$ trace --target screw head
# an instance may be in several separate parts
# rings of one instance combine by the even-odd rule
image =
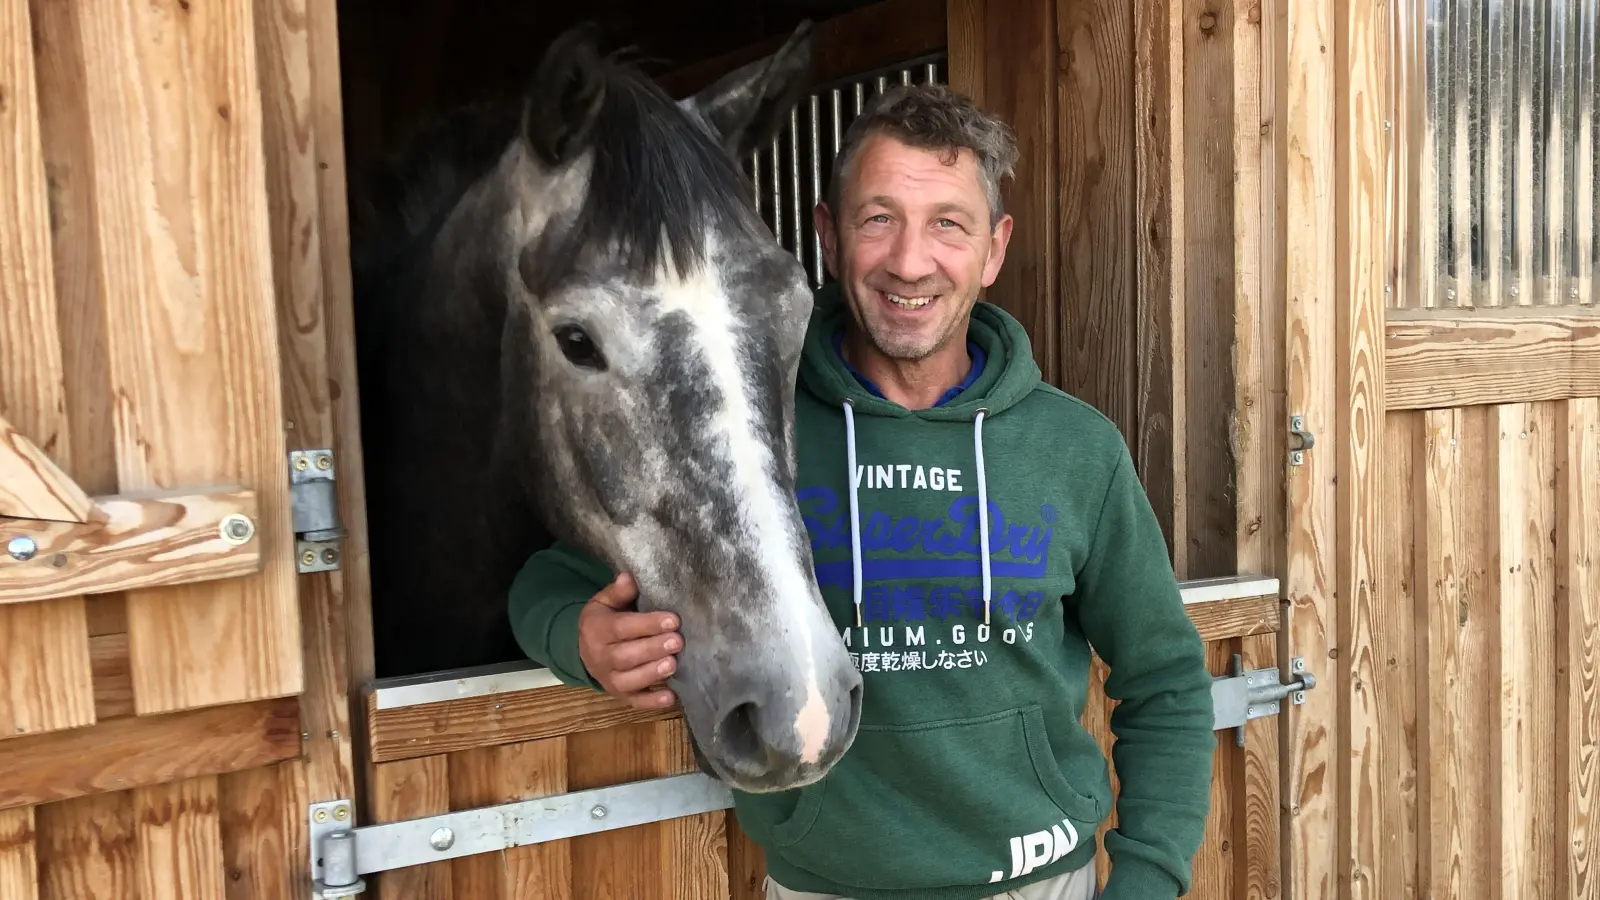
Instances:
[[[327,548],[322,551],[322,561],[326,564],[332,564],[336,562],[338,557],[337,553],[338,552],[331,548]]]
[[[32,559],[37,552],[37,544],[32,538],[25,536],[18,536],[10,540],[7,547],[9,555],[17,561],[26,561]]]
[[[339,821],[344,821],[349,818],[349,808],[344,806],[338,806],[334,812],[334,818]]]
[[[1304,691],[1296,691],[1293,696],[1293,703],[1300,704],[1306,700],[1306,696]]]
[[[591,817],[598,820],[606,817],[607,811],[605,807],[597,805],[591,811]]]
[[[317,557],[315,551],[308,549],[302,553],[301,558],[302,563],[306,566],[310,566],[315,564]]]
[[[319,470],[325,471],[331,468],[332,464],[331,457],[325,454],[319,454],[316,459],[316,465]]]
[[[308,459],[302,456],[297,458],[294,463],[294,466],[297,471],[306,471],[309,467],[310,464]]]
[[[447,827],[440,827],[434,831],[430,837],[430,845],[435,849],[441,851],[448,849],[453,845],[455,838],[453,831]]]
[[[220,532],[223,540],[230,544],[237,546],[248,542],[254,534],[254,524],[248,517],[241,514],[230,514],[221,521]]]
[[[329,816],[328,809],[318,809],[316,812],[314,817],[316,822],[320,824],[328,822]]]

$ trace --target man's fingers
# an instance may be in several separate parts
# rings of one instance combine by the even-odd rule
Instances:
[[[648,690],[627,696],[627,702],[632,706],[639,709],[661,709],[671,706],[676,700],[674,693],[669,688],[662,687]]]
[[[615,671],[627,671],[643,666],[651,666],[672,658],[672,654],[682,649],[682,640],[675,634],[664,637],[654,636],[613,643],[608,649],[610,667]],[[660,675],[671,674],[669,670]]]
[[[642,691],[664,681],[675,668],[675,660],[669,658],[655,662],[626,669],[615,669],[611,675],[609,687],[613,692],[630,695]]]
[[[617,575],[612,582],[593,595],[592,600],[613,609],[624,609],[632,605],[637,597],[636,585],[629,573],[624,572]]]
[[[678,624],[677,617],[669,613],[653,613],[619,612],[610,617],[611,639],[618,642],[659,636],[675,630]]]

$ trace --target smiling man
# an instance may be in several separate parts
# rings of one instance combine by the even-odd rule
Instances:
[[[734,795],[739,825],[766,852],[768,900],[1088,900],[1096,895],[1096,830],[1114,809],[1107,759],[1081,721],[1093,652],[1110,667],[1118,823],[1104,838],[1112,865],[1105,900],[1170,900],[1187,891],[1208,808],[1214,738],[1208,673],[1200,638],[1183,606],[1166,547],[1121,435],[1102,414],[1042,381],[1024,328],[1000,308],[977,299],[1001,269],[1013,225],[999,194],[1018,154],[1009,129],[945,86],[892,88],[854,121],[843,142],[829,193],[814,218],[835,282],[820,290],[802,358],[797,396],[797,487],[822,595],[865,682],[860,725],[854,746],[824,779],[795,791]],[[652,709],[673,703],[671,691],[649,689],[671,672],[684,639],[666,614],[634,612],[635,586],[571,548],[560,545],[533,556],[511,592],[511,618],[526,652],[562,677]]]

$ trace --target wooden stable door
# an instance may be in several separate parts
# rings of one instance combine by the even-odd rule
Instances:
[[[343,209],[337,140],[330,160],[315,155],[338,130],[337,103],[310,107],[311,58],[331,73],[332,3],[63,3],[0,0],[0,521],[0,896],[8,900],[126,900],[306,897],[310,888],[304,857],[307,803],[351,793],[343,672],[318,647],[344,646],[343,623],[314,602],[335,590],[338,557],[297,562],[302,508],[291,483],[334,476],[326,454],[308,454],[301,469],[290,450],[329,448],[330,379],[323,360],[321,189]],[[330,521],[328,496],[312,506]]]

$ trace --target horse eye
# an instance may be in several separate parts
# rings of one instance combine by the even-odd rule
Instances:
[[[556,328],[553,332],[559,346],[568,361],[579,367],[603,372],[606,367],[605,359],[589,336],[581,327],[574,325],[564,325]]]

